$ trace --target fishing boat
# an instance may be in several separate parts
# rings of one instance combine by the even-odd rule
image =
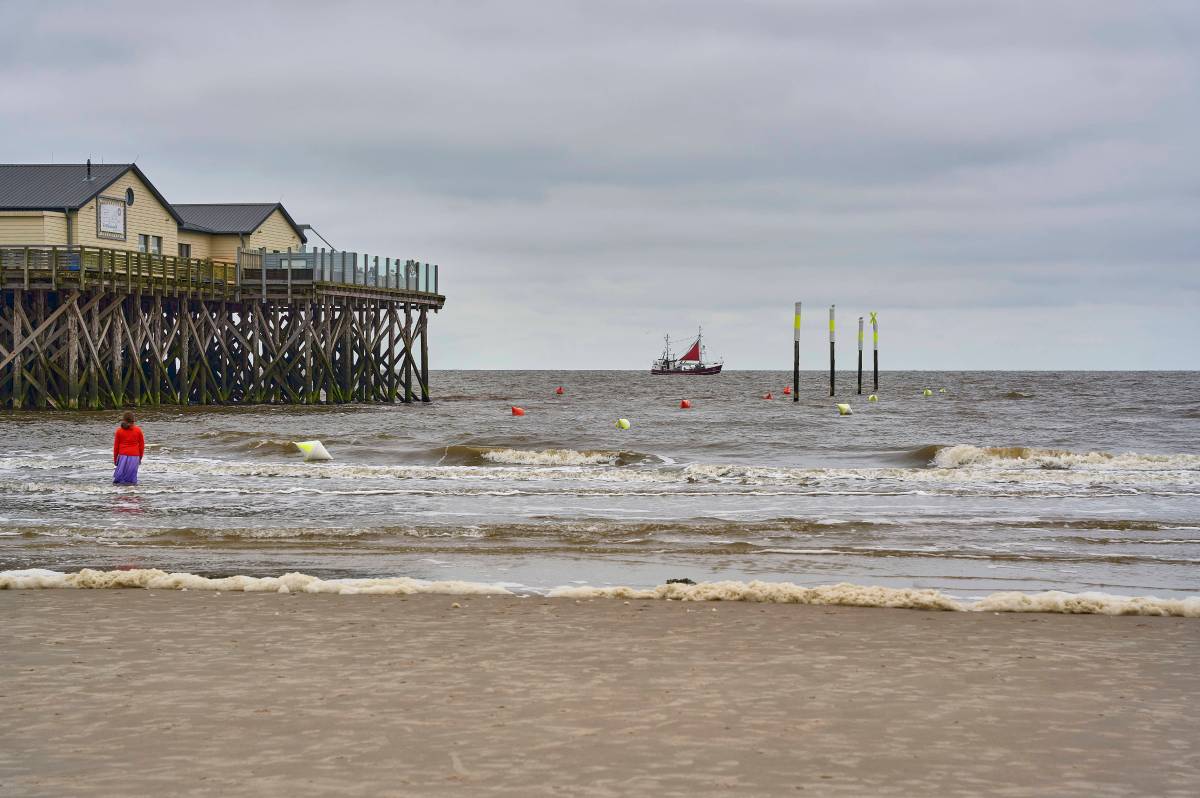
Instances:
[[[721,372],[723,365],[721,361],[705,362],[704,356],[705,350],[702,340],[702,331],[698,331],[697,336],[682,356],[676,357],[671,350],[670,335],[666,335],[664,352],[651,366],[651,375],[715,375]]]

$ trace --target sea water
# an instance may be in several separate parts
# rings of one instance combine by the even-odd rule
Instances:
[[[844,583],[857,587],[935,593],[966,607],[995,594],[1061,592],[1186,600],[1200,593],[1200,411],[1195,373],[886,372],[858,396],[852,374],[841,374],[834,399],[822,374],[803,373],[798,403],[781,393],[792,375],[780,372],[729,372],[713,377],[652,376],[636,372],[434,372],[430,405],[394,406],[144,408],[138,415],[148,446],[137,487],[111,486],[112,412],[19,412],[0,415],[0,572],[30,569],[62,574],[85,569],[189,575],[198,578],[269,578],[297,572],[334,592],[360,592],[366,578],[378,586],[440,584],[446,592],[478,589],[603,596],[620,589],[645,597],[670,578],[729,585],[727,598],[751,595],[749,585],[786,583],[796,589]],[[323,440],[334,460],[306,464],[293,441]],[[850,402],[854,415],[839,416],[835,403]],[[614,427],[618,417],[631,420],[627,432]]]

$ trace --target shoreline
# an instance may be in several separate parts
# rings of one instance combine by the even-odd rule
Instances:
[[[568,585],[544,591],[513,592],[510,584],[452,580],[439,581],[402,577],[325,579],[297,572],[261,577],[242,575],[210,577],[189,573],[139,568],[104,570],[86,568],[73,572],[34,568],[21,570],[0,571],[0,590],[91,590],[136,589],[262,593],[408,596],[413,595],[539,597],[583,600],[602,599],[629,599],[641,601],[732,602],[924,610],[975,613],[1046,613],[1078,615],[1200,617],[1200,594],[1181,597],[1134,596],[1099,592],[1068,592],[1056,590],[1036,592],[1000,591],[974,599],[957,598],[937,589],[888,587],[844,582],[809,586],[777,581],[670,582],[652,587]]]
[[[27,795],[257,795],[300,791],[354,795],[597,795],[831,794],[1186,795],[1200,782],[1200,762],[1191,754],[1200,726],[1191,706],[1200,688],[1200,631],[1190,619],[912,611],[754,603],[440,595],[356,596],[199,591],[0,590],[0,700],[6,708],[0,732],[0,792]]]

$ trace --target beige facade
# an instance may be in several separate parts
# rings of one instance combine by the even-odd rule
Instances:
[[[66,215],[62,212],[40,211],[0,211],[0,245],[66,245],[67,225]]]
[[[303,244],[300,238],[280,211],[276,208],[263,222],[258,228],[248,235],[226,234],[214,234],[209,237],[209,256],[215,260],[236,261],[238,250],[256,251],[260,249],[283,252],[289,249],[299,251]]]
[[[251,203],[227,205],[171,206],[161,199],[136,166],[129,165],[123,173],[110,171],[105,179],[120,173],[119,177],[76,209],[53,210],[54,205],[16,204],[17,210],[0,210],[0,246],[74,246],[148,252],[178,257],[181,243],[187,247],[192,258],[235,263],[240,249],[275,251],[300,250],[305,242],[278,205],[253,230],[247,229],[273,206]],[[96,184],[76,183],[70,190],[92,191],[105,183],[98,178]],[[31,165],[29,169],[45,169],[52,178],[61,175],[54,166]],[[110,228],[101,230],[101,217]],[[210,225],[221,232],[206,232]],[[83,166],[63,165],[83,171]],[[21,169],[21,165],[0,165]],[[90,163],[87,174],[92,175]]]
[[[230,262],[236,262],[238,249],[242,247],[242,235],[217,235],[210,235],[210,258]]]
[[[284,252],[290,249],[298,251],[302,245],[301,240],[294,229],[288,222],[279,209],[275,209],[267,218],[247,239],[247,250],[265,249],[269,252],[274,251]]]
[[[138,251],[139,247],[139,235],[162,238],[161,254],[176,255],[178,251],[178,225],[173,215],[154,195],[132,169],[72,214],[73,237],[72,244],[90,247],[100,247]],[[134,191],[134,203],[125,207],[126,236],[124,241],[98,236],[98,202],[100,198],[109,198],[125,203],[127,188]]]
[[[210,234],[184,230],[178,230],[178,244],[185,244],[191,247],[190,257],[206,259],[211,257],[220,260],[227,260],[232,262],[232,258],[218,258],[212,254],[212,240],[216,237]]]

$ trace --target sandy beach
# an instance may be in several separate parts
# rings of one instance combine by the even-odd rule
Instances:
[[[730,603],[425,596],[346,596],[70,589],[0,592],[0,795],[447,795],[830,795],[1194,795],[1200,782],[1194,697],[1200,693],[1200,626],[1192,619],[947,612]]]

